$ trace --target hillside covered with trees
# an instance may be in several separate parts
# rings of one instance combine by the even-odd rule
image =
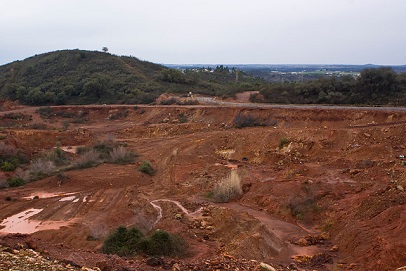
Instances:
[[[203,71],[185,72],[149,62],[140,60],[134,57],[112,55],[106,52],[75,50],[65,50],[40,54],[21,61],[16,61],[0,67],[0,97],[4,99],[18,100],[22,103],[31,105],[109,103],[151,103],[161,94],[166,92],[177,93],[185,93],[190,92],[221,96],[228,96],[240,91],[251,90],[258,87],[263,81],[241,73],[237,84],[236,79],[236,71],[222,67],[209,72]]]

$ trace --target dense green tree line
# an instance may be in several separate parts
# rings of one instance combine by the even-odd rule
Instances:
[[[231,95],[239,91],[252,89],[257,80],[249,76],[242,79],[240,84],[235,82],[235,76],[231,73],[226,76],[220,76],[224,71],[205,73],[176,70],[128,56],[117,56],[104,52],[73,50],[64,50],[37,55],[22,61],[17,61],[0,67],[0,98],[18,100],[22,103],[31,105],[64,104],[113,103],[151,103],[162,93],[167,92],[186,93],[190,91],[218,96]]]
[[[359,77],[355,78],[351,76],[333,77],[323,77],[316,80],[304,82],[296,82],[274,83],[262,88],[259,94],[251,95],[251,100],[255,102],[306,104],[354,104],[377,105],[406,105],[406,74],[399,74],[387,67],[383,67],[372,69],[366,69],[361,72]]]

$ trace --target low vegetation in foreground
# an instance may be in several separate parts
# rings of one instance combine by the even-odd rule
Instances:
[[[187,250],[187,246],[184,240],[179,235],[171,234],[163,230],[157,230],[145,236],[140,230],[135,227],[128,228],[121,226],[111,233],[103,243],[102,252],[108,254],[115,254],[121,256],[129,256],[142,253],[147,255],[168,256],[181,256],[185,254]]]
[[[54,148],[50,150],[45,150],[35,155],[31,160],[18,149],[11,144],[0,142],[0,161],[1,169],[8,172],[10,177],[6,180],[0,180],[0,188],[14,187],[21,186],[29,182],[39,180],[51,176],[56,175],[60,181],[66,180],[66,175],[63,173],[70,170],[88,168],[96,166],[102,163],[123,164],[130,164],[135,162],[137,157],[135,153],[124,146],[112,141],[100,142],[90,146],[78,148],[75,156],[69,156],[62,150],[59,144]],[[152,176],[155,172],[150,162],[146,161],[141,161],[142,172]]]

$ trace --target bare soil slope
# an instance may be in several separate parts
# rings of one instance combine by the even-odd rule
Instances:
[[[46,178],[20,187],[0,190],[0,222],[14,215],[30,217],[24,223],[38,223],[23,226],[28,232],[16,230],[16,225],[0,229],[2,243],[9,245],[26,244],[55,258],[79,265],[104,267],[108,264],[140,270],[155,270],[145,264],[145,258],[141,256],[126,260],[98,253],[105,237],[120,225],[137,225],[144,233],[158,228],[179,234],[189,242],[190,252],[186,258],[163,260],[170,267],[212,269],[228,270],[226,264],[237,266],[237,262],[247,270],[253,270],[255,263],[247,260],[264,261],[282,270],[296,268],[300,270],[393,270],[406,264],[406,191],[406,165],[402,158],[406,151],[406,115],[404,111],[356,109],[251,108],[232,106],[136,106],[75,106],[54,107],[53,112],[46,120],[40,117],[35,108],[24,107],[0,113],[3,136],[7,142],[33,155],[44,149],[52,149],[59,141],[64,150],[74,150],[76,146],[90,145],[107,138],[125,143],[140,156],[135,164],[125,165],[103,164],[93,168],[65,172],[68,178],[62,181],[55,176]],[[209,196],[216,183],[227,176],[236,166],[243,183],[243,196],[228,203],[215,203]],[[242,116],[260,120],[267,126],[235,128],[235,119]],[[141,160],[149,160],[158,171],[151,177],[136,170]],[[76,122],[55,112],[66,112],[86,118]],[[32,129],[32,123],[42,124],[42,130]],[[13,118],[6,114],[20,114],[20,118]],[[27,233],[23,235],[5,234],[13,232]]]

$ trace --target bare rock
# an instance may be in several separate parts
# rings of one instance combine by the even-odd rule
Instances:
[[[255,267],[254,271],[276,271],[276,269],[269,265],[265,263],[261,262],[258,266]]]

